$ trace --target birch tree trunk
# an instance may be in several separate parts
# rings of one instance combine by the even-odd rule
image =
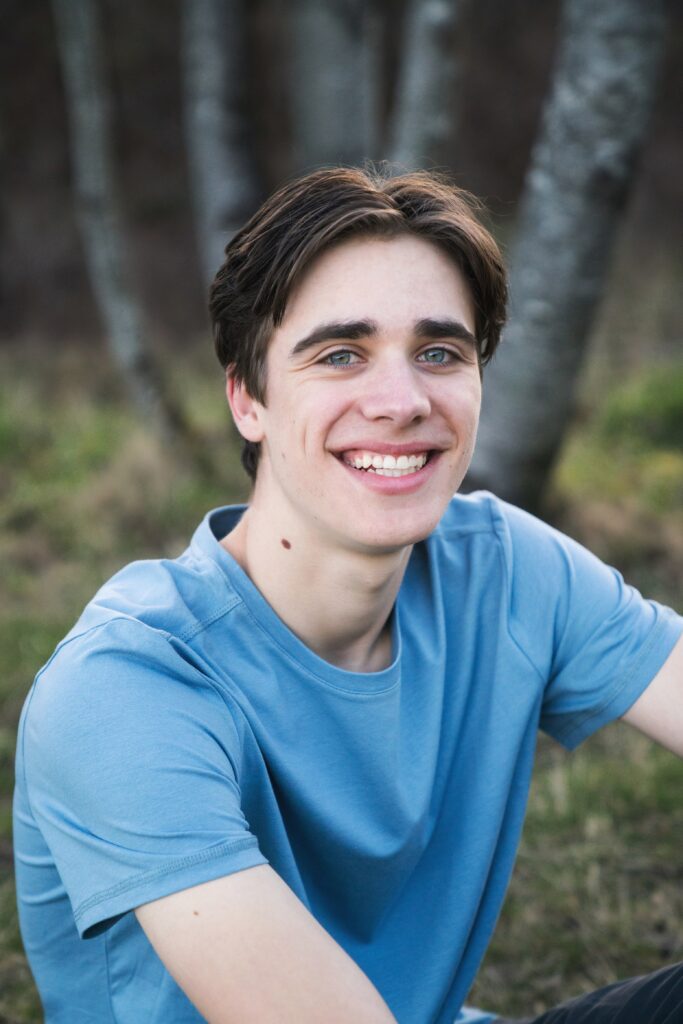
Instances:
[[[244,0],[184,0],[182,12],[182,36],[185,127],[191,183],[204,281],[208,287],[222,261],[225,245],[257,205],[258,191],[255,164],[251,150],[245,107],[244,83],[247,47],[246,40]]]
[[[290,94],[295,142],[295,165],[300,170],[323,164],[362,164],[364,160],[374,158],[378,142],[379,78],[379,15],[375,3],[367,0],[292,0],[290,19]]]
[[[141,414],[167,438],[175,438],[184,431],[182,416],[166,394],[145,341],[142,314],[129,279],[121,213],[113,168],[111,134],[111,112],[104,71],[104,52],[97,0],[52,0],[69,117],[71,157],[75,188],[75,203],[89,276],[103,321],[111,355],[121,371],[131,397]]]
[[[565,0],[559,57],[551,91],[544,110],[539,138],[532,153],[510,265],[511,316],[502,347],[485,375],[483,413],[475,459],[465,486],[489,488],[508,500],[532,509],[537,508],[572,411],[577,377],[605,281],[615,234],[645,135],[663,44],[665,25],[664,0]]]
[[[458,60],[457,31],[467,0],[410,0],[405,16],[403,35],[402,58],[397,85],[395,106],[391,127],[390,159],[401,168],[414,169],[446,163],[457,132],[458,82],[460,69]]]

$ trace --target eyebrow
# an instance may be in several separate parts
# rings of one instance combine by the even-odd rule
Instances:
[[[321,324],[302,339],[297,342],[291,351],[290,356],[295,356],[320,343],[333,340],[357,340],[377,333],[377,324],[370,320],[359,320],[355,321],[335,321]]]
[[[423,318],[415,324],[415,333],[418,337],[430,339],[444,339],[451,338],[464,341],[474,348],[478,348],[476,337],[462,322],[451,318]]]
[[[310,348],[323,342],[338,340],[359,340],[379,333],[377,322],[368,319],[351,321],[334,321],[322,324],[296,343],[290,353],[290,357],[296,356]],[[444,339],[451,338],[464,341],[476,349],[477,343],[475,336],[462,322],[449,318],[422,318],[414,324],[414,332],[418,337],[426,339]]]

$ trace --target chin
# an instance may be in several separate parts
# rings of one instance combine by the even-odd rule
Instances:
[[[368,529],[361,532],[354,539],[359,549],[372,552],[376,554],[389,554],[420,542],[427,538],[438,524],[440,516],[427,521],[408,523],[404,521],[393,524],[384,522],[375,529]]]

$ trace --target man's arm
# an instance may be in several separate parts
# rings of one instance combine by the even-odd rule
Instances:
[[[260,865],[176,893],[136,908],[135,913],[150,942],[172,976],[210,1024],[340,1024],[396,1024],[395,1019],[374,986],[342,948],[324,930],[277,874],[268,865]]]
[[[665,663],[646,689],[628,711],[623,715],[624,720],[681,757],[683,757],[683,635],[678,641]]]

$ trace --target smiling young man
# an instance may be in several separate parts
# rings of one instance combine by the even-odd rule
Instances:
[[[132,564],[101,589],[35,682],[23,713],[18,747],[15,834],[21,929],[49,1024],[82,1021],[236,1024],[450,1024],[459,1012],[495,925],[518,843],[539,725],[569,747],[619,716],[683,754],[680,617],[642,598],[583,548],[488,493],[456,498],[476,441],[483,367],[495,350],[504,318],[505,278],[498,250],[462,192],[426,174],[392,179],[341,169],[316,172],[273,195],[229,245],[210,297],[217,347],[253,490],[249,504],[210,512],[180,559]],[[680,967],[555,1010],[549,1021],[662,1022],[682,998]]]

